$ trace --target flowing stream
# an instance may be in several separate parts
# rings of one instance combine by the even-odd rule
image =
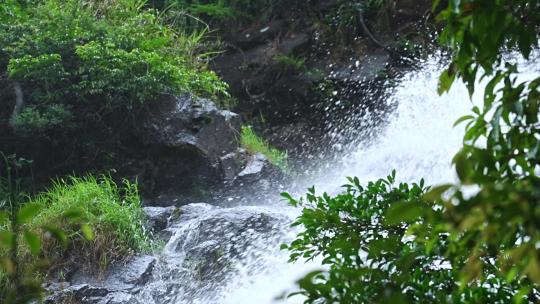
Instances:
[[[311,270],[322,267],[317,262],[289,264],[287,252],[279,251],[279,244],[291,240],[296,232],[288,226],[300,211],[289,206],[276,195],[267,203],[258,202],[252,206],[221,208],[203,204],[194,204],[184,207],[178,221],[169,228],[172,237],[165,246],[152,281],[143,288],[138,297],[140,303],[204,303],[229,304],[302,303],[302,298],[277,299],[281,294],[295,290],[295,281]],[[456,177],[450,161],[462,144],[463,126],[453,127],[453,123],[461,116],[468,113],[473,105],[464,86],[456,83],[448,94],[439,97],[436,92],[438,77],[442,70],[441,59],[436,56],[421,64],[422,69],[405,74],[394,87],[390,88],[387,102],[392,110],[386,117],[387,124],[376,128],[367,128],[359,133],[370,137],[369,143],[358,138],[348,139],[348,149],[340,149],[328,164],[320,163],[318,170],[312,171],[285,188],[297,197],[302,195],[308,186],[315,185],[318,192],[337,193],[346,176],[357,176],[364,182],[386,176],[395,168],[398,180],[412,182],[425,178],[427,185],[453,181]],[[530,73],[538,74],[539,64],[527,64]],[[367,121],[381,119],[368,113],[365,117],[354,118]],[[473,96],[473,100],[479,100],[480,96]]]

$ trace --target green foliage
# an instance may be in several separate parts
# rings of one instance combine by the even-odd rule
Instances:
[[[44,244],[52,239],[63,246],[59,250],[65,249],[68,244],[68,238],[66,232],[58,228],[55,221],[37,224],[33,224],[43,209],[41,205],[31,202],[27,202],[27,196],[19,190],[21,181],[18,174],[19,169],[29,163],[25,160],[11,155],[7,157],[0,151],[2,166],[5,170],[0,176],[0,299],[2,303],[27,303],[41,299],[43,292],[40,281],[36,274],[49,264],[42,256],[44,252]],[[78,210],[74,209],[69,213],[64,210],[56,214],[56,218],[70,223],[72,231],[82,231],[87,240],[92,239],[92,231],[88,225],[82,222],[82,215]]]
[[[108,176],[79,178],[71,177],[68,181],[59,180],[48,190],[32,197],[20,192],[20,181],[17,177],[17,168],[24,164],[26,160],[9,157],[5,162],[8,168],[7,175],[0,176],[0,298],[3,303],[28,303],[41,298],[43,294],[41,283],[43,276],[84,268],[91,272],[104,271],[109,264],[124,259],[135,252],[148,251],[153,248],[149,235],[144,229],[144,217],[136,185],[126,181],[120,188]]]
[[[9,59],[7,74],[10,79],[22,81],[28,104],[44,107],[56,104],[73,107],[92,102],[105,111],[133,109],[136,103],[151,101],[162,93],[177,93],[190,92],[213,95],[225,92],[225,87],[213,73],[206,71],[189,49],[197,46],[197,41],[188,41],[199,37],[176,33],[160,20],[156,12],[142,10],[132,1],[117,1],[103,12],[104,18],[95,15],[95,7],[76,0],[62,1],[48,0],[22,8],[14,4],[13,11],[23,9],[24,13],[14,14],[0,30],[0,38],[3,50]]]
[[[173,9],[178,9],[185,10],[189,13],[201,17],[210,22],[215,22],[238,21],[240,22],[260,20],[267,20],[290,12],[291,8],[296,8],[307,5],[310,1],[290,0],[200,0],[167,0],[165,3],[172,6]]]
[[[327,194],[317,195],[314,188],[309,189],[306,197],[296,200],[286,193],[282,194],[293,206],[302,207],[302,213],[292,225],[304,228],[289,245],[282,245],[283,249],[289,249],[291,261],[322,259],[322,265],[328,265],[326,269],[310,273],[298,282],[301,290],[291,295],[301,294],[306,298],[305,303],[486,303],[509,302],[520,288],[528,286],[526,280],[506,279],[494,266],[484,269],[486,278],[460,287],[456,282],[459,278],[459,269],[451,267],[444,255],[449,249],[448,236],[429,223],[429,219],[438,217],[442,211],[433,209],[434,204],[425,200],[427,188],[422,180],[417,184],[395,184],[395,173],[385,178],[362,186],[357,178],[349,178],[349,183],[344,186],[344,192],[333,197]],[[426,233],[438,237],[431,239],[423,238]]]
[[[307,296],[309,303],[427,302],[458,303],[528,302],[533,303],[540,301],[540,232],[539,221],[540,179],[538,175],[540,168],[540,131],[538,127],[540,96],[540,77],[524,80],[518,78],[519,66],[504,59],[505,52],[515,51],[527,58],[538,45],[540,20],[540,2],[535,0],[507,1],[470,0],[466,1],[450,0],[437,18],[447,24],[439,39],[452,51],[452,63],[440,76],[439,93],[448,92],[456,78],[463,80],[472,96],[478,79],[487,83],[482,106],[473,108],[472,113],[459,119],[456,124],[467,123],[462,150],[453,158],[460,184],[440,185],[427,191],[420,184],[387,189],[394,177],[368,184],[365,189],[352,179],[345,193],[332,198],[325,194],[319,198],[311,189],[305,202],[286,197],[294,204],[305,208],[295,224],[306,228],[289,247],[293,261],[300,257],[311,258],[321,255],[330,270],[309,275],[300,281],[301,293]],[[447,262],[448,268],[433,268],[437,261]],[[411,263],[401,263],[408,253],[413,254]],[[464,186],[475,186],[479,190],[466,193]],[[372,211],[365,203],[375,205]],[[440,1],[435,1],[434,7],[438,7]]]
[[[130,138],[138,126],[136,122],[152,103],[165,93],[174,94],[191,93],[209,97],[226,96],[226,85],[212,72],[207,69],[205,59],[208,55],[200,52],[199,48],[205,36],[205,31],[187,32],[166,22],[160,13],[145,6],[145,1],[135,0],[91,1],[72,0],[14,1],[2,1],[0,12],[0,98],[4,103],[0,110],[0,128],[8,131],[0,133],[0,144],[5,150],[36,160],[36,166],[45,166],[51,159],[43,160],[43,149],[62,160],[55,166],[62,173],[79,167],[98,166],[108,161],[104,155],[114,155],[115,151],[126,138]],[[22,102],[20,111],[15,111],[16,94],[14,90],[19,84],[22,90]]]
[[[493,262],[510,278],[525,277],[536,283],[522,290],[526,294],[531,294],[533,289],[540,284],[540,230],[539,224],[540,207],[537,203],[540,198],[540,179],[537,174],[540,167],[540,130],[538,126],[540,95],[540,77],[524,80],[517,78],[519,71],[518,64],[506,61],[503,54],[513,50],[527,58],[538,45],[540,20],[540,2],[536,0],[504,1],[485,1],[481,0],[459,1],[452,0],[437,18],[447,24],[441,36],[441,42],[452,50],[452,62],[440,79],[439,93],[443,93],[450,88],[454,80],[459,78],[465,82],[471,94],[475,91],[475,83],[480,78],[487,84],[484,94],[484,105],[473,108],[471,115],[464,116],[456,123],[466,123],[466,132],[462,150],[453,158],[461,184],[451,186],[450,197],[439,196],[444,212],[440,221],[446,224],[452,244],[447,254],[456,262],[466,260],[466,264],[462,265],[462,283],[483,277],[483,270]],[[480,191],[470,196],[464,195],[461,185],[477,185]]]
[[[286,152],[283,152],[271,147],[267,142],[256,134],[250,126],[243,126],[241,136],[241,145],[251,154],[260,153],[267,157],[270,162],[271,163],[279,168],[284,171],[288,171],[287,154]]]
[[[41,110],[36,107],[26,107],[20,114],[15,117],[14,126],[21,134],[27,135],[34,134],[38,132],[46,132],[55,128],[64,127],[69,128],[72,123],[73,115],[63,104],[54,104]]]

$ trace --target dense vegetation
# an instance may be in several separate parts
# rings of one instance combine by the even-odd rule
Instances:
[[[450,0],[438,17],[445,27],[439,40],[451,50],[452,62],[440,79],[439,93],[445,93],[458,78],[464,81],[472,95],[479,78],[487,82],[482,107],[473,107],[473,113],[459,119],[456,123],[467,123],[462,149],[454,158],[460,184],[424,188],[423,183],[393,186],[393,175],[363,187],[353,178],[344,193],[335,197],[319,196],[311,189],[305,200],[296,200],[285,194],[288,201],[305,209],[295,223],[306,228],[287,248],[291,251],[291,259],[323,257],[323,264],[330,265],[328,270],[310,274],[299,282],[307,303],[331,303],[412,302],[439,303],[540,302],[540,259],[539,194],[540,146],[538,125],[540,97],[540,78],[523,80],[518,78],[519,70],[517,63],[505,60],[505,52],[517,52],[527,59],[538,45],[540,29],[540,2],[535,0],[512,1]],[[476,186],[479,190],[468,196],[464,193],[464,186]],[[442,1],[434,1],[437,9]]]
[[[303,208],[301,216],[296,219],[293,226],[303,226],[303,230],[291,244],[281,246],[290,251],[291,263],[303,259],[311,260],[320,257],[324,265],[328,265],[328,270],[312,272],[299,281],[300,293],[306,297],[305,303],[480,303],[510,302],[516,290],[528,286],[526,280],[506,280],[496,267],[485,268],[485,281],[460,287],[457,282],[460,278],[460,268],[450,266],[444,255],[452,247],[446,234],[433,228],[430,224],[430,219],[441,215],[441,211],[434,211],[430,217],[422,218],[421,214],[428,214],[433,195],[425,185],[423,180],[409,185],[405,183],[396,184],[394,171],[390,176],[362,186],[357,178],[350,178],[343,193],[333,197],[326,194],[317,195],[314,188],[310,189],[305,199],[296,200],[284,193],[291,205]],[[427,243],[418,238],[417,230],[433,237]]]
[[[46,190],[32,194],[23,192],[34,173],[24,167],[32,162],[48,183],[50,176],[115,167],[125,150],[136,151],[138,143],[135,136],[141,116],[164,94],[190,93],[210,97],[227,97],[227,87],[207,66],[208,58],[221,50],[215,48],[219,40],[206,44],[208,30],[218,26],[220,34],[244,29],[249,25],[302,16],[321,34],[354,40],[360,35],[370,35],[363,17],[384,23],[386,14],[395,10],[396,0],[335,0],[316,6],[324,1],[278,0],[113,0],[0,0],[0,148],[10,154],[0,166],[0,300],[4,303],[24,303],[42,297],[41,279],[51,275],[60,277],[82,263],[89,270],[104,271],[109,264],[137,252],[149,251],[152,246],[146,230],[137,185],[126,181],[120,186],[108,176],[58,179]],[[440,35],[440,44],[449,51],[452,61],[440,78],[439,94],[446,92],[457,78],[465,83],[472,94],[479,79],[487,83],[483,104],[455,123],[467,123],[462,150],[453,158],[460,183],[430,187],[422,182],[396,184],[394,175],[365,184],[352,177],[342,193],[333,197],[310,190],[304,199],[284,198],[303,210],[293,225],[304,229],[291,244],[282,245],[290,252],[291,262],[320,258],[327,269],[310,273],[298,283],[307,303],[435,303],[540,302],[540,205],[540,126],[540,78],[524,80],[518,78],[519,66],[504,59],[509,51],[528,57],[537,48],[540,30],[540,0],[435,0],[433,6],[444,29]],[[243,127],[240,143],[250,153],[264,153],[273,164],[287,171],[287,155],[271,147],[249,127]],[[306,59],[295,54],[272,56],[273,65],[285,73],[307,72]],[[479,190],[469,195],[464,194],[464,186],[475,186]],[[395,50],[379,44],[393,55]]]
[[[153,0],[148,2],[154,7],[165,10],[169,16],[173,16],[178,20],[182,20],[183,25],[192,28],[210,27],[226,35],[242,29],[246,26],[283,19],[299,19],[300,23],[305,22],[316,27],[326,35],[335,37],[336,33],[340,37],[346,36],[350,38],[356,37],[364,30],[360,23],[360,15],[368,17],[379,17],[389,15],[394,11],[396,2],[391,0],[338,0],[330,1],[308,0],[201,0]],[[199,20],[194,20],[189,16],[195,16]]]
[[[157,11],[144,6],[145,1],[125,0],[106,3],[99,1],[58,0],[28,1],[5,0],[0,7],[0,99],[3,103],[0,112],[0,126],[5,132],[0,133],[0,144],[6,153],[15,153],[35,161],[35,165],[48,168],[53,173],[92,166],[97,168],[100,163],[110,164],[121,146],[129,143],[140,116],[163,93],[177,94],[186,92],[209,96],[224,95],[226,87],[213,72],[207,70],[198,49],[201,40],[205,35],[201,32],[185,32],[165,22]]]

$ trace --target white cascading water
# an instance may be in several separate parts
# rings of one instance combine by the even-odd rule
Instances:
[[[311,180],[299,182],[297,188],[291,190],[297,197],[303,195],[306,186],[314,185],[319,193],[325,192],[334,193],[344,184],[347,176],[356,176],[363,182],[385,177],[395,168],[397,175],[399,181],[415,182],[424,178],[429,185],[453,181],[456,177],[451,165],[452,156],[460,149],[464,132],[462,127],[453,127],[454,121],[469,112],[472,107],[466,88],[460,84],[455,85],[448,94],[441,96],[437,94],[438,79],[443,67],[438,58],[433,58],[423,63],[421,70],[407,73],[393,90],[388,101],[397,105],[387,120],[390,124],[378,130],[366,130],[366,132],[375,132],[375,141],[363,143],[342,156],[341,164],[330,163],[322,170],[323,174],[309,178]],[[287,253],[274,248],[268,248],[268,253],[265,257],[266,261],[243,261],[243,265],[257,264],[261,266],[257,275],[253,275],[251,270],[242,272],[231,280],[225,291],[222,299],[216,302],[229,304],[258,303],[302,303],[300,296],[278,301],[275,297],[287,291],[294,291],[295,281],[310,271],[321,267],[317,262],[291,264],[287,263]],[[299,215],[299,210],[281,207],[275,207],[292,219]],[[375,116],[367,119],[377,119]]]
[[[161,304],[199,303],[204,304],[242,304],[303,303],[300,297],[277,299],[280,295],[295,290],[295,281],[311,270],[321,267],[319,262],[289,264],[287,252],[279,251],[279,244],[291,240],[297,233],[288,226],[301,210],[287,206],[285,202],[262,206],[223,208],[216,208],[208,205],[194,206],[198,211],[191,213],[174,228],[174,235],[164,249],[160,263],[161,273],[140,293],[139,302]],[[428,185],[454,181],[456,177],[451,164],[452,157],[460,148],[464,131],[462,126],[453,127],[454,122],[460,117],[470,112],[473,105],[463,84],[456,83],[447,95],[439,96],[436,92],[438,78],[443,68],[439,55],[421,63],[422,69],[404,75],[397,86],[392,89],[388,103],[395,105],[386,126],[365,132],[375,133],[374,139],[367,143],[356,139],[350,141],[361,143],[339,156],[340,162],[332,161],[312,175],[296,181],[289,191],[296,197],[301,196],[308,186],[314,185],[319,192],[337,193],[346,176],[356,176],[365,182],[387,176],[392,170],[396,168],[398,181],[417,182],[423,177]],[[220,218],[226,218],[231,221],[244,220],[242,216],[263,216],[268,215],[273,219],[270,234],[260,227],[252,227],[246,231],[231,233],[230,240],[234,243],[240,238],[244,238],[245,247],[228,257],[233,265],[226,275],[194,287],[188,292],[186,288],[173,286],[189,286],[194,281],[193,272],[184,273],[185,259],[191,243],[208,248],[204,240],[192,241],[202,237],[200,233],[204,223],[210,221],[212,229],[229,231],[232,226],[221,226]],[[540,74],[537,56],[534,61],[526,63],[523,75],[528,78]],[[476,94],[472,100],[481,100],[481,94]],[[377,117],[364,118],[359,119],[377,119]]]

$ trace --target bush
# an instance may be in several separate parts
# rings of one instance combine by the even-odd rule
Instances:
[[[142,104],[157,98],[162,93],[178,94],[188,92],[210,95],[225,93],[225,87],[212,72],[205,71],[204,67],[190,49],[197,47],[197,42],[186,41],[187,35],[176,33],[160,20],[156,12],[141,9],[136,0],[114,1],[101,16],[96,16],[95,7],[82,1],[75,0],[65,1],[48,0],[20,7],[12,1],[12,15],[0,29],[0,41],[8,59],[7,72],[9,79],[21,82],[25,92],[25,102],[36,107],[47,107],[61,103],[76,113],[77,108],[93,105],[96,112],[110,112],[114,110],[133,110]],[[189,36],[194,40],[198,36]]]
[[[270,163],[276,166],[284,171],[288,171],[287,154],[278,150],[270,146],[265,140],[260,137],[253,131],[251,127],[247,126],[243,126],[241,136],[241,145],[246,149],[248,153],[253,154],[260,153],[266,156]]]
[[[297,200],[284,192],[283,196],[294,206],[302,208],[302,213],[292,225],[303,228],[296,239],[281,247],[290,251],[290,262],[302,259],[312,260],[319,256],[328,269],[312,272],[299,281],[300,291],[296,292],[306,297],[305,303],[509,303],[513,298],[521,301],[525,297],[517,292],[523,287],[530,286],[528,280],[508,279],[495,267],[484,268],[484,278],[459,287],[460,273],[444,256],[449,248],[448,236],[438,231],[438,227],[429,225],[427,219],[439,216],[441,212],[432,210],[434,204],[426,200],[430,195],[422,180],[417,184],[394,184],[395,177],[394,173],[385,179],[381,179],[363,186],[357,178],[350,178],[343,193],[333,197],[325,193],[318,196],[312,187],[304,198]],[[427,233],[436,236],[427,242],[420,236]]]
[[[198,52],[205,33],[188,33],[167,24],[158,12],[143,5],[145,1],[133,0],[93,1],[71,0],[16,1],[5,0],[0,11],[0,99],[7,103],[0,110],[0,126],[7,131],[0,134],[0,144],[4,150],[37,160],[38,165],[50,160],[41,161],[42,153],[23,147],[34,147],[49,151],[63,161],[70,161],[66,166],[71,172],[74,166],[84,166],[86,158],[91,161],[93,155],[114,154],[114,150],[133,135],[138,126],[137,122],[145,111],[164,93],[173,94],[191,93],[208,97],[225,96],[227,87],[214,73],[208,70],[204,61],[205,55]],[[22,95],[19,111],[15,105],[17,97],[14,92],[16,87],[21,87]]]
[[[540,160],[540,131],[539,127],[540,78],[537,74],[523,79],[520,75],[520,65],[513,60],[508,60],[506,53],[511,50],[527,59],[534,55],[540,36],[540,2],[536,0],[504,1],[484,1],[480,0],[462,1],[451,0],[446,3],[438,19],[447,24],[440,37],[441,43],[451,49],[452,61],[440,77],[439,90],[441,94],[448,91],[455,79],[462,79],[472,96],[477,82],[480,78],[486,83],[483,106],[473,107],[472,113],[459,119],[455,124],[466,123],[466,129],[462,150],[454,157],[459,183],[440,187],[444,190],[450,189],[447,196],[439,195],[439,202],[445,212],[439,222],[444,223],[452,241],[452,246],[447,254],[462,271],[462,281],[467,282],[483,277],[483,270],[495,264],[509,278],[526,278],[534,283],[521,290],[534,302],[538,302],[540,297],[536,291],[540,283],[540,228],[538,219],[540,215],[540,180],[539,176]],[[480,191],[465,196],[463,186],[477,186]],[[436,0],[435,5],[444,3]],[[462,260],[468,261],[461,265]]]

